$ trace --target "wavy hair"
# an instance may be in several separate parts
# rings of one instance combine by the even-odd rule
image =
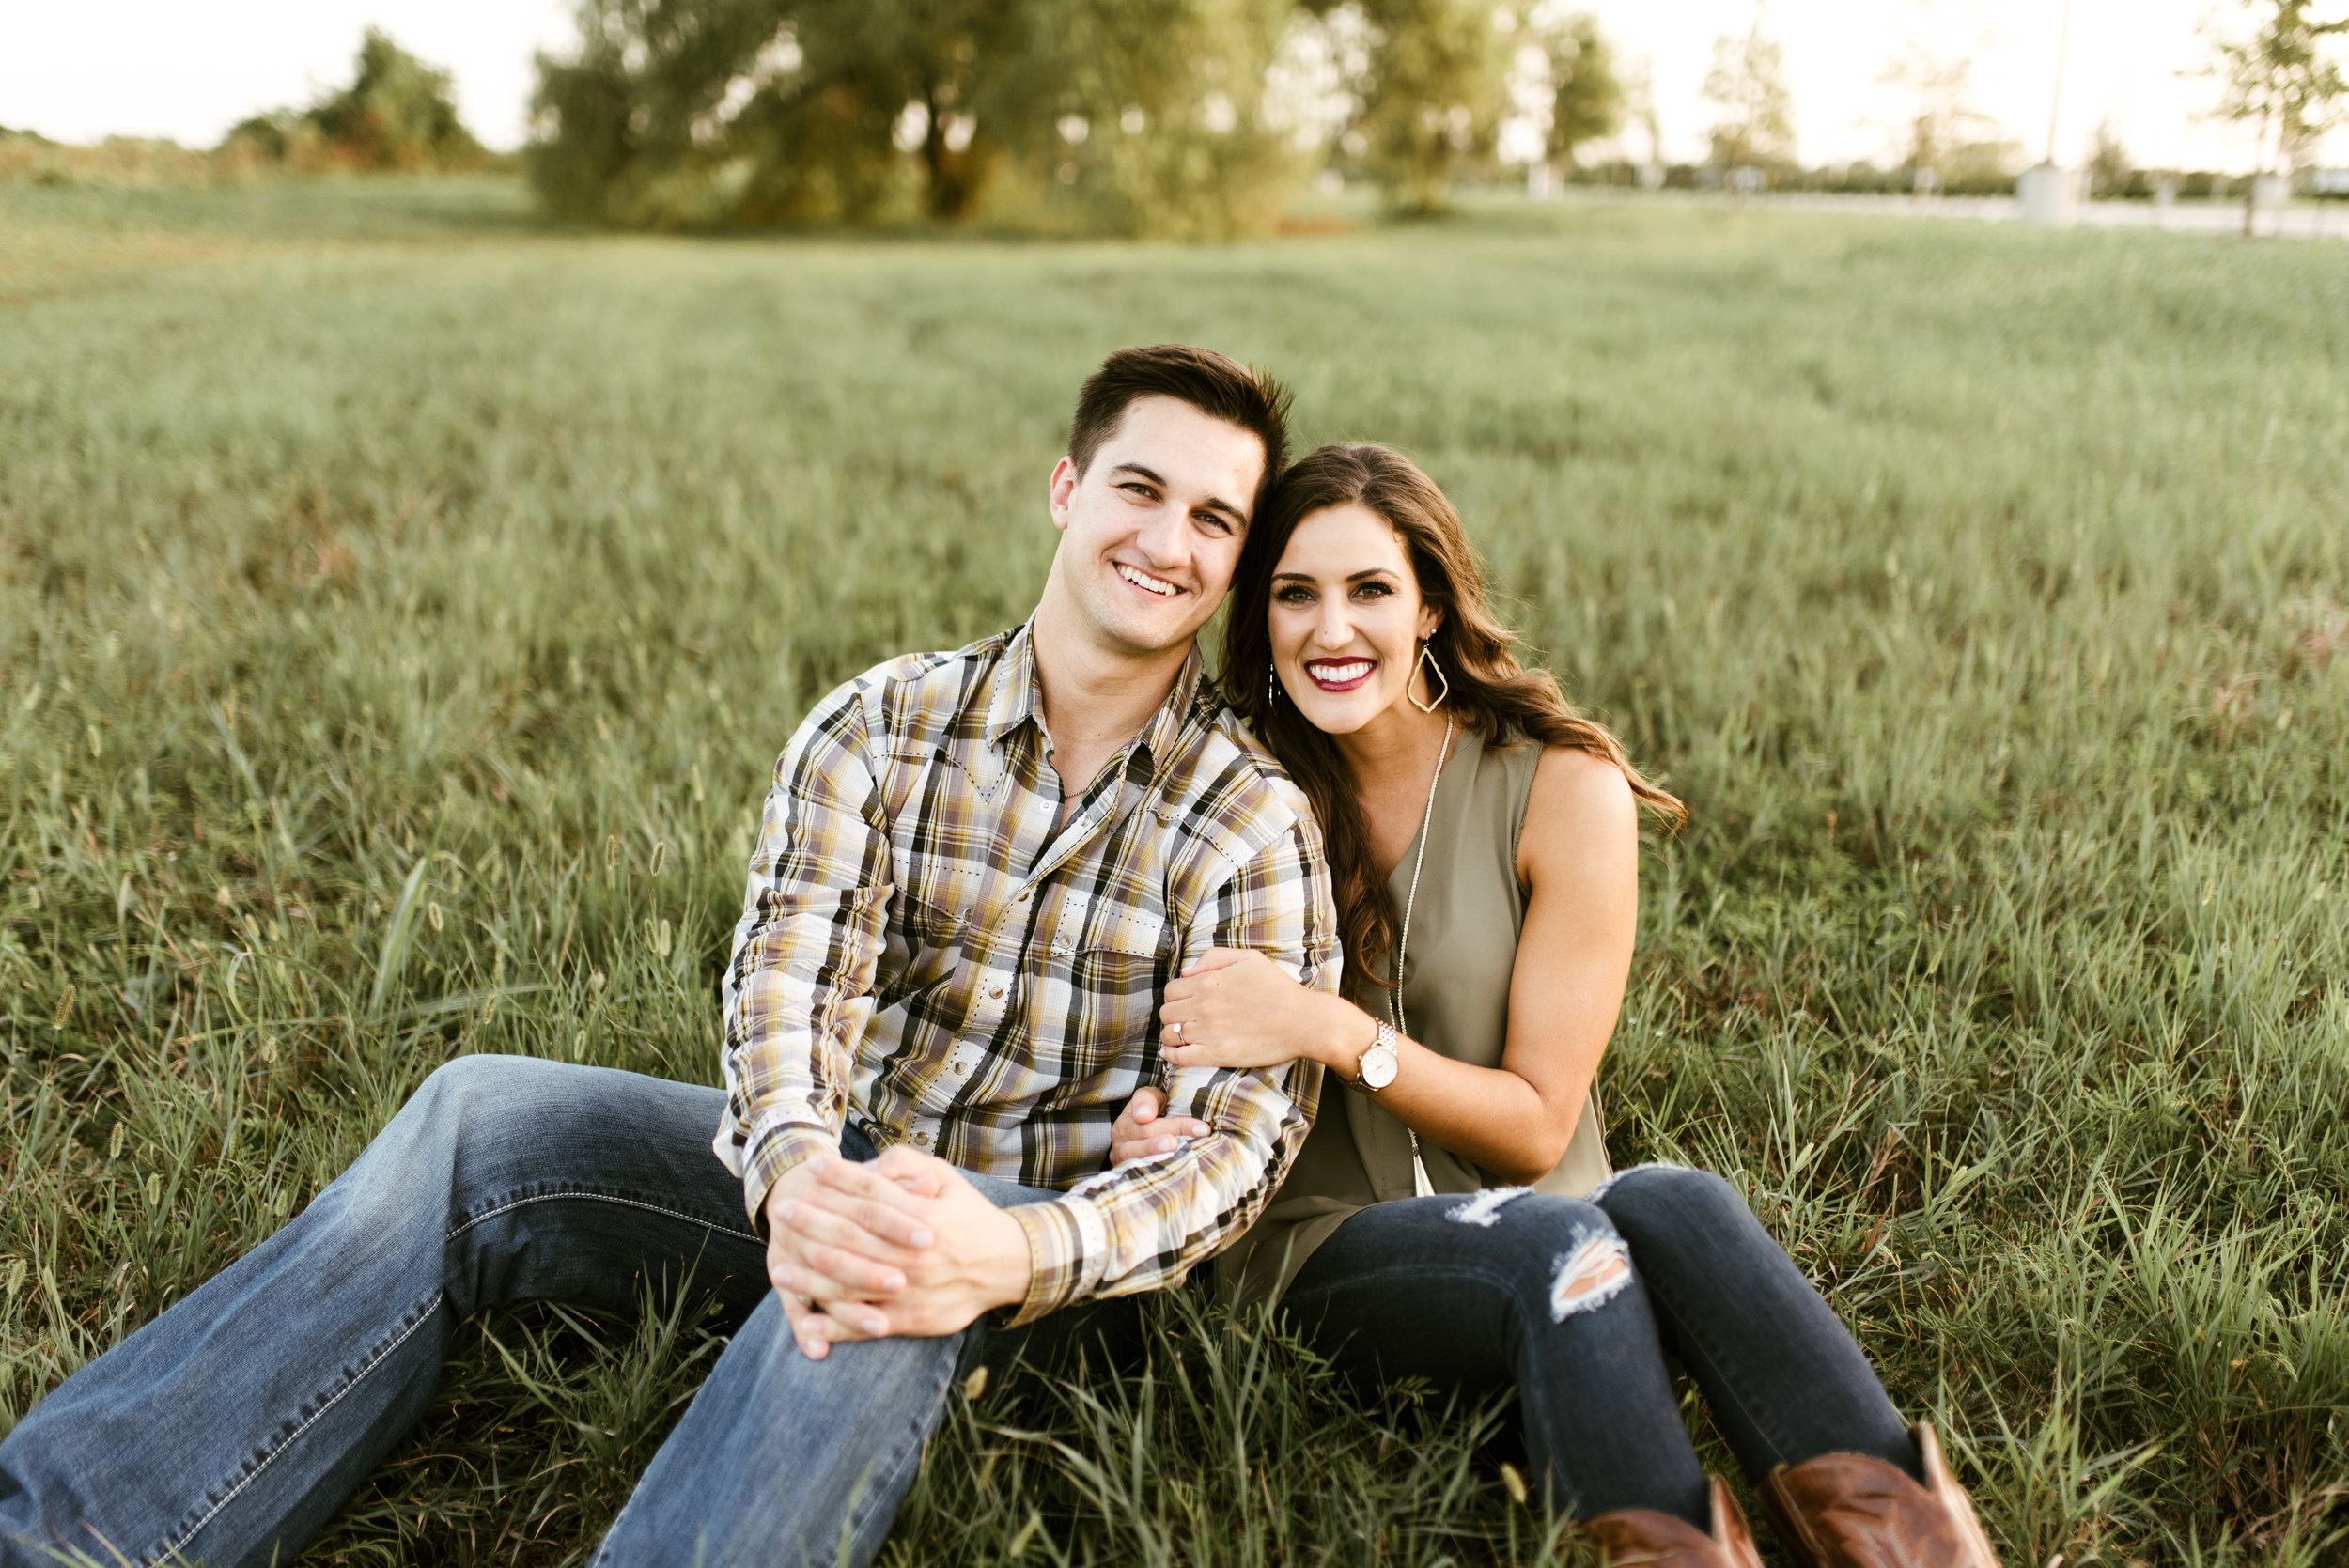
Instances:
[[[1525,740],[1579,750],[1605,759],[1621,771],[1639,803],[1676,829],[1688,815],[1683,801],[1640,773],[1608,728],[1575,712],[1549,671],[1521,664],[1514,637],[1488,607],[1484,572],[1455,509],[1434,481],[1401,454],[1374,443],[1323,445],[1286,469],[1249,531],[1235,575],[1220,664],[1227,701],[1278,758],[1309,798],[1324,829],[1349,976],[1365,977],[1364,960],[1392,951],[1397,921],[1391,896],[1369,854],[1367,827],[1348,766],[1333,739],[1304,718],[1292,700],[1269,698],[1271,578],[1297,527],[1308,516],[1331,507],[1361,504],[1392,525],[1405,548],[1423,599],[1442,613],[1428,646],[1449,684],[1443,706],[1495,745]]]

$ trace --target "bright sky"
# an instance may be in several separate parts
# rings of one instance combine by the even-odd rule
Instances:
[[[562,50],[572,36],[569,0],[70,0],[66,4],[0,3],[0,123],[78,143],[121,132],[210,146],[236,121],[265,107],[300,103],[346,80],[364,27],[376,22],[413,53],[454,71],[465,121],[492,147],[513,147],[522,139],[534,50]],[[2037,158],[2045,152],[2062,0],[1584,0],[1626,58],[1650,63],[1668,158],[1698,158],[1712,114],[1700,96],[1714,39],[1762,23],[1783,48],[1796,109],[1798,154],[1806,163],[1890,157],[1912,108],[1882,77],[1893,60],[1920,53],[1942,62],[1971,59],[1974,103]],[[2237,25],[2239,0],[2071,0],[2074,12],[2056,148],[2062,162],[2077,163],[2098,120],[2109,117],[2137,161],[2149,166],[2248,167],[2248,138],[2195,117],[2215,97],[2214,83],[2178,76],[2206,57],[2196,23],[2209,15]],[[2330,156],[2349,156],[2337,136]]]
[[[1906,142],[1901,129],[1916,114],[1913,92],[1883,81],[1890,65],[1900,60],[1971,61],[1971,106],[1996,119],[2002,136],[2021,142],[2033,161],[2046,156],[2064,0],[1679,0],[1664,6],[1632,0],[1598,0],[1591,6],[1624,56],[1650,59],[1668,159],[1702,157],[1713,111],[1701,97],[1715,39],[1744,32],[1757,21],[1782,47],[1794,106],[1798,157],[1810,163],[1865,158],[1883,163]],[[2152,167],[2248,167],[2250,138],[2234,128],[2200,117],[2217,99],[2217,83],[2195,76],[2210,54],[2198,25],[2208,18],[2232,32],[2247,30],[2240,0],[2073,0],[2054,148],[2060,163],[2080,163],[2100,120],[2109,119],[2138,163]]]

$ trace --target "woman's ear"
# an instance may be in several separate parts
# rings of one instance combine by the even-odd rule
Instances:
[[[1443,622],[1443,613],[1439,607],[1431,604],[1423,606],[1417,635],[1420,640],[1424,641],[1432,636]]]

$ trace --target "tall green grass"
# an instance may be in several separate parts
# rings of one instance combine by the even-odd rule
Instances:
[[[1690,831],[1647,854],[1640,966],[1602,1079],[1616,1161],[1673,1157],[1728,1172],[1863,1339],[1905,1410],[1940,1421],[2011,1562],[2313,1560],[2349,1474],[2348,1397],[2349,760],[2349,278],[2330,247],[1739,213],[1494,206],[1451,225],[1221,249],[612,239],[534,229],[509,187],[484,181],[180,193],[0,191],[0,1424],[282,1222],[450,1055],[517,1050],[714,1081],[719,968],[766,770],[801,711],[833,681],[893,651],[955,644],[1020,617],[1050,559],[1042,490],[1077,380],[1117,343],[1203,340],[1286,374],[1308,438],[1377,437],[1419,458],[1457,499],[1531,642],[1692,804]],[[1505,1494],[1506,1417],[1359,1403],[1259,1325],[1232,1331],[1173,1297],[1148,1374],[1057,1389],[1016,1376],[953,1409],[896,1535],[897,1561],[1536,1561],[1567,1545]],[[435,1412],[319,1546],[334,1561],[578,1561],[708,1362],[715,1325],[657,1290],[635,1325],[540,1309],[469,1327]]]

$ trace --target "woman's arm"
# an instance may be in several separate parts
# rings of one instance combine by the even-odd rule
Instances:
[[[1508,1034],[1500,1068],[1471,1067],[1406,1039],[1395,1081],[1377,1094],[1379,1104],[1423,1138],[1477,1165],[1516,1180],[1533,1181],[1555,1166],[1568,1143],[1621,1007],[1637,925],[1637,805],[1620,771],[1602,758],[1555,747],[1539,763],[1520,838],[1517,871],[1530,894],[1511,983]],[[1357,1006],[1323,993],[1306,993],[1267,961],[1216,953],[1221,968],[1194,968],[1167,987],[1164,1056],[1177,1065],[1252,1066],[1261,1058],[1311,1057],[1353,1082],[1360,1055],[1375,1041],[1376,1019]]]

